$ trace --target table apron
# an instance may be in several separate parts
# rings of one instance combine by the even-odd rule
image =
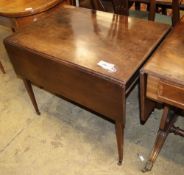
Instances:
[[[7,45],[5,44],[11,61],[17,74],[21,77],[30,80],[34,84],[44,88],[44,89],[62,96],[70,100],[90,109],[107,117],[115,121],[123,121],[124,112],[125,104],[125,93],[123,87],[108,80],[85,71],[74,66],[63,62],[59,62],[48,57],[33,53],[25,49],[14,47],[16,46]]]

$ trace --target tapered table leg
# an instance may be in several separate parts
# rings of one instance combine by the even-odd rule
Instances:
[[[5,71],[3,66],[1,62],[0,63],[0,67],[1,71],[5,74]]]
[[[124,138],[124,128],[122,124],[122,122],[117,122],[115,123],[116,135],[117,140],[118,154],[119,156],[118,165],[121,165],[123,160],[123,152]]]
[[[40,115],[40,114],[37,104],[34,94],[31,83],[29,80],[23,79],[24,84],[29,95],[33,105],[37,114]]]
[[[124,88],[123,90],[122,99],[122,112],[120,117],[115,120],[115,124],[116,138],[117,142],[118,154],[118,165],[121,165],[123,160],[123,155],[124,139],[124,131],[126,119],[126,94],[125,96],[126,92]]]

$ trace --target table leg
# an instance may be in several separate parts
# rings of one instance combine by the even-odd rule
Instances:
[[[147,85],[147,74],[145,74],[145,73],[141,71],[140,74],[139,93],[140,91],[140,109],[141,107],[140,114],[140,120],[141,124],[145,124],[145,123],[148,119],[152,111],[154,110],[155,106],[156,103],[151,100],[147,98],[146,93],[147,89],[146,91]]]
[[[159,152],[160,152],[165,141],[170,131],[170,127],[171,129],[173,125],[177,118],[177,115],[173,114],[172,116],[170,115],[169,114],[169,107],[167,106],[165,106],[164,109],[160,124],[159,130],[158,131],[156,140],[150,155],[148,161],[147,161],[145,166],[142,171],[144,172],[151,171],[152,168],[155,161],[158,156]]]
[[[24,84],[29,95],[33,105],[37,114],[40,115],[40,114],[37,104],[34,94],[31,83],[29,80],[23,79]]]
[[[126,119],[126,97],[125,93],[126,95],[125,89],[123,89],[122,102],[123,106],[122,104],[122,114],[120,118],[115,120],[115,124],[116,138],[117,142],[118,154],[118,165],[121,165],[123,160],[123,154],[124,138],[124,130]]]
[[[3,66],[1,62],[0,63],[0,67],[1,71],[5,74],[5,71]]]
[[[115,122],[116,136],[117,141],[118,153],[119,157],[118,161],[118,165],[121,165],[123,160],[123,152],[124,138],[124,125],[123,127],[122,122],[117,122],[119,121]]]

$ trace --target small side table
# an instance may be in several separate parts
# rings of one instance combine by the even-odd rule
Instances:
[[[40,114],[32,88],[32,83],[44,89],[60,96],[103,116],[112,121],[114,121],[117,140],[118,156],[118,164],[122,164],[123,158],[124,130],[126,119],[126,98],[137,82],[139,75],[139,70],[148,58],[150,54],[170,31],[170,27],[166,25],[146,21],[134,18],[96,11],[95,14],[93,10],[82,8],[76,8],[72,7],[68,7],[62,8],[47,18],[29,26],[19,32],[19,33],[7,38],[4,42],[11,61],[16,72],[23,80],[37,114]],[[140,35],[135,35],[140,28],[142,28]],[[109,69],[108,65],[104,69],[104,64],[113,66]]]
[[[11,0],[11,2],[7,2],[7,0],[1,0],[0,3],[0,25],[6,26],[11,28],[13,32],[17,31],[20,28],[32,22],[36,21],[40,18],[46,15],[49,11],[53,11],[60,3],[64,1],[65,0]],[[0,63],[0,69],[4,74],[5,72],[5,71],[1,62]]]
[[[162,103],[164,107],[162,118],[161,117],[160,125],[155,143],[152,151],[150,155],[147,163],[143,171],[149,171],[152,167],[169,133],[173,133],[177,135],[184,136],[184,130],[174,126],[178,116],[181,114],[184,109],[184,58],[184,44],[183,46],[184,38],[184,18],[182,18],[181,22],[177,24],[175,28],[171,32],[164,41],[160,47],[154,54],[148,62],[141,71],[140,81],[141,105],[141,122],[144,124],[150,115],[150,114],[154,109],[156,103]],[[172,110],[170,113],[170,108]]]

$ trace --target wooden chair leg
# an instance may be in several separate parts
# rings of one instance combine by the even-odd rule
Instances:
[[[180,20],[180,5],[179,0],[172,0],[172,25],[175,26]]]
[[[29,95],[33,105],[37,114],[40,115],[40,114],[37,104],[34,94],[31,83],[29,80],[23,79],[24,84]]]
[[[148,2],[146,10],[149,11],[150,11],[150,4]]]
[[[167,9],[164,5],[162,8],[161,6],[162,12],[163,15],[167,15]]]
[[[149,14],[148,19],[154,21],[155,17],[156,4],[156,0],[150,0],[150,8],[149,8],[150,10]]]
[[[139,10],[140,12],[141,7],[141,3],[139,2],[135,2],[135,10]]]
[[[5,71],[3,66],[1,62],[0,63],[0,67],[1,71],[5,74]]]

